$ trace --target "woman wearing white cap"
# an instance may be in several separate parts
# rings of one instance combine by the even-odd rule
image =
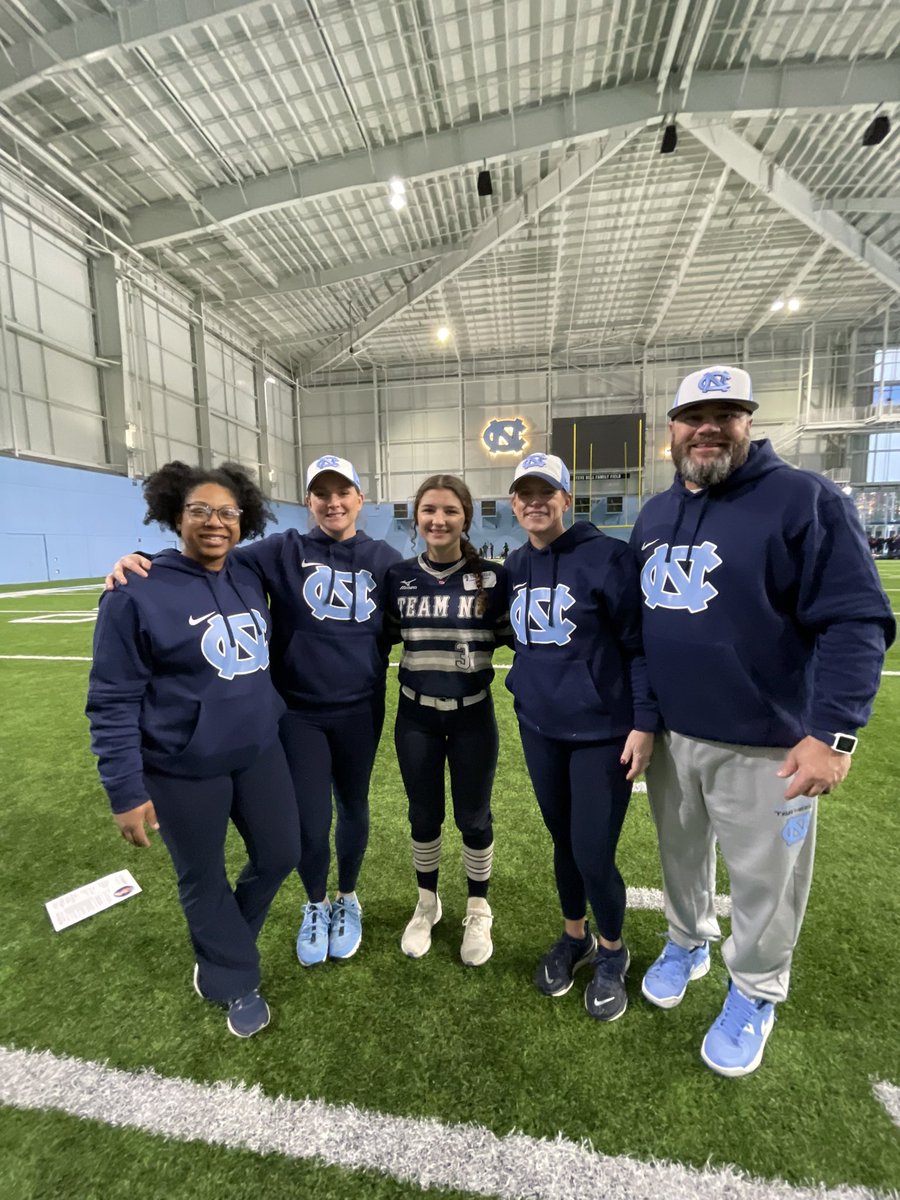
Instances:
[[[648,681],[641,640],[641,602],[638,575],[627,544],[606,536],[587,520],[565,528],[564,515],[571,505],[569,471],[560,458],[535,452],[519,463],[511,489],[514,514],[528,536],[528,542],[508,556],[510,611],[517,653],[506,684],[513,694],[526,761],[542,815],[553,840],[555,876],[565,930],[539,963],[534,979],[536,987],[547,996],[561,996],[571,989],[577,968],[591,964],[594,975],[584,994],[588,1014],[601,1021],[616,1020],[628,1006],[624,980],[630,957],[622,938],[626,891],[614,858],[634,779],[649,761],[658,718]],[[589,930],[587,901],[594,913],[598,937]]]
[[[272,618],[271,665],[273,681],[289,707],[279,726],[281,739],[289,761],[300,813],[301,859],[298,868],[307,896],[297,940],[297,957],[303,966],[354,956],[361,942],[361,909],[355,889],[369,834],[368,786],[383,722],[388,644],[382,632],[380,591],[388,567],[402,557],[384,541],[372,539],[355,525],[364,501],[357,471],[351,462],[335,454],[322,455],[308,467],[306,502],[316,526],[305,534],[292,528],[238,549],[239,560],[256,572],[269,594]],[[337,814],[335,839],[339,883],[334,904],[327,897],[333,793]],[[127,569],[143,575],[153,564],[134,554],[117,562],[113,576],[122,584]]]

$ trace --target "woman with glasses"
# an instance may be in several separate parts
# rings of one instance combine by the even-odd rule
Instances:
[[[278,723],[285,706],[271,682],[269,633],[271,620],[257,576],[229,556],[241,539],[260,536],[272,514],[262,493],[241,465],[227,463],[210,472],[172,461],[145,480],[146,523],[156,522],[180,535],[181,550],[165,550],[155,558],[152,574],[101,596],[86,710],[101,778],[122,836],[134,846],[149,847],[148,828],[158,830],[175,864],[180,898],[195,955],[194,987],[203,998],[227,1007],[227,1028],[238,1037],[250,1037],[268,1025],[271,1011],[259,992],[260,972],[256,940],[273,897],[299,857],[299,828],[289,770],[278,737]],[[232,890],[225,870],[225,838],[230,819],[247,847],[248,861]]]
[[[351,461],[326,453],[308,467],[306,503],[316,527],[306,533],[292,528],[237,550],[235,559],[253,570],[269,596],[273,620],[271,676],[289,708],[281,722],[281,736],[293,778],[302,831],[298,871],[307,896],[295,945],[303,967],[354,956],[362,938],[362,909],[355,891],[369,836],[369,781],[382,730],[389,644],[383,635],[381,593],[386,571],[402,556],[385,542],[371,538],[356,526],[364,501],[358,474]],[[126,582],[126,569],[142,576],[152,567],[150,560],[134,554],[120,560],[108,581]],[[335,836],[337,887],[333,902],[328,895],[333,795],[337,816]]]

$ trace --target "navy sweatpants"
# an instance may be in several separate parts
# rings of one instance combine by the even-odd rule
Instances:
[[[491,695],[471,706],[445,712],[423,706],[400,693],[395,729],[395,745],[402,777],[408,798],[412,839],[418,842],[429,843],[440,835],[445,816],[445,765],[449,765],[454,818],[465,845],[477,850],[486,849],[493,841],[492,818],[490,803],[499,745],[498,733]]]
[[[541,812],[553,840],[555,877],[563,915],[574,922],[586,916],[586,900],[590,901],[598,931],[606,940],[615,941],[621,936],[625,910],[625,885],[615,863],[615,852],[632,789],[620,760],[626,739],[597,742],[564,742],[544,737],[520,725],[521,736],[526,762]]]
[[[244,770],[208,779],[190,779],[146,771],[143,779],[160,823],[160,833],[175,865],[179,894],[199,970],[200,988],[206,997],[224,1002],[245,995],[260,984],[260,970],[256,939],[279,886],[295,867],[300,851],[300,833],[289,772],[280,743],[276,742]],[[235,824],[246,846],[249,860],[232,890],[225,870],[225,841],[229,818]]]
[[[358,704],[289,710],[280,721],[280,737],[290,768],[300,820],[302,851],[297,869],[309,899],[318,903],[326,896],[330,861],[330,834],[332,818],[332,792],[337,813],[335,847],[338,869],[338,890],[347,894],[355,890],[369,835],[369,782],[384,722],[384,692]]]

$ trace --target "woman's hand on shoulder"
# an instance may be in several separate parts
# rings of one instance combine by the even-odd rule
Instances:
[[[655,734],[636,730],[632,730],[627,737],[621,760],[622,765],[631,766],[626,775],[626,779],[631,781],[644,771],[651,759]]]
[[[148,573],[152,566],[152,561],[142,555],[135,553],[118,558],[110,574],[105,577],[105,591],[114,590],[115,584],[127,585],[127,577],[126,572],[132,572],[141,577],[147,577]]]
[[[112,814],[123,838],[128,842],[138,847],[149,847],[151,843],[145,825],[156,832],[160,829],[152,801],[148,800],[142,804],[128,811]]]

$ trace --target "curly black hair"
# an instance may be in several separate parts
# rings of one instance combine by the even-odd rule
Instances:
[[[248,470],[238,463],[226,462],[213,469],[198,468],[176,460],[166,464],[147,477],[143,484],[143,492],[147,507],[144,524],[155,522],[175,532],[187,497],[194,489],[207,483],[213,483],[230,491],[242,513],[240,523],[240,540],[262,536],[268,523],[277,520],[266,497]]]

